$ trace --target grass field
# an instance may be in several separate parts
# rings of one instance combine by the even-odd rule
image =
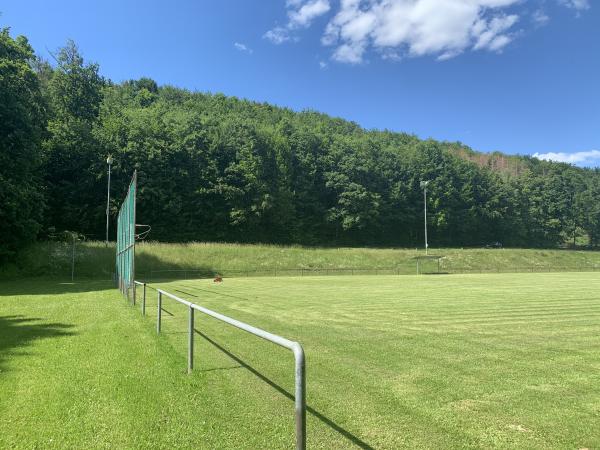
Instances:
[[[415,257],[424,255],[423,249],[373,248],[323,248],[315,247],[213,243],[198,243],[180,244],[149,242],[141,242],[136,245],[136,273],[140,276],[151,277],[156,271],[167,270],[191,271],[198,270],[204,275],[219,273],[229,276],[251,275],[256,271],[271,276],[276,272],[280,275],[285,275],[286,271],[303,270],[307,273],[320,269],[392,269],[394,273],[407,274],[416,274]],[[487,271],[529,272],[534,271],[585,271],[600,270],[600,251],[545,249],[456,249],[431,249],[431,253],[442,256],[441,269],[452,273]],[[48,277],[70,279],[71,273],[72,249],[71,244],[56,242],[38,242],[20,254],[15,265],[0,267],[0,278],[14,278],[20,276]],[[109,279],[114,269],[115,247],[98,241],[77,243],[75,254],[75,278]],[[429,262],[424,265],[425,271],[437,270],[437,262]]]
[[[219,286],[207,280],[181,281],[161,285],[164,289],[202,305],[302,343],[307,355],[308,448],[336,449],[341,448],[600,448],[600,276],[590,273],[425,276],[228,278]],[[292,448],[294,436],[293,409],[293,360],[288,351],[198,314],[196,320],[195,372],[185,375],[187,308],[165,299],[162,336],[155,336],[156,295],[148,290],[148,315],[144,319],[137,308],[129,307],[111,286],[97,282],[70,284],[33,281],[0,284],[0,448]]]

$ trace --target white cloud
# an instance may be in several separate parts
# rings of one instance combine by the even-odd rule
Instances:
[[[363,55],[365,48],[363,43],[349,43],[340,45],[335,51],[332,57],[336,61],[354,64],[362,63],[363,59]]]
[[[319,63],[319,67],[322,69],[323,69],[327,68],[328,64],[325,62],[324,61],[320,61]]]
[[[590,8],[590,4],[589,0],[559,0],[559,4],[560,3],[570,8],[580,11],[585,10]]]
[[[286,28],[278,26],[266,32],[262,37],[269,40],[273,43],[278,45],[290,40],[289,30]]]
[[[330,10],[330,5],[328,0],[310,0],[304,3],[296,0],[291,3],[289,1],[287,6],[292,6],[292,9],[288,13],[289,21],[288,26],[292,29],[309,26],[314,19],[326,13]]]
[[[532,18],[533,22],[538,26],[542,26],[548,23],[550,19],[550,18],[542,9],[538,9],[533,13]]]
[[[441,59],[448,59],[454,57],[467,50],[478,50],[499,51],[512,41],[514,34],[512,29],[519,19],[517,14],[507,14],[507,8],[516,4],[521,0],[446,0],[442,2],[438,0],[341,0],[340,10],[327,26],[321,43],[336,46],[333,56],[335,60],[352,63],[360,63],[367,49],[373,48],[383,55],[394,55],[394,59],[399,59],[403,56],[414,56],[434,55]]]
[[[500,52],[520,34],[521,30],[515,29],[524,17],[529,17],[537,27],[546,23],[551,19],[542,9],[544,1],[522,0],[339,0],[339,6],[327,24],[321,39],[323,45],[332,47],[332,60],[354,64],[363,63],[366,52],[375,51],[382,59],[400,60],[405,58],[431,55],[440,60],[450,59],[468,51],[483,51]],[[309,27],[315,20],[331,11],[331,0],[286,0],[288,22],[283,26],[277,26],[265,33],[264,37],[277,44],[296,39],[295,30]],[[590,8],[590,0],[553,0],[566,7],[576,10],[578,15],[584,10]],[[526,2],[536,3],[540,6],[537,10],[524,8]]]
[[[329,0],[287,0],[286,2],[288,21],[285,26],[277,26],[265,33],[262,37],[269,40],[275,44],[281,44],[290,40],[297,40],[293,38],[293,31],[303,28],[307,28],[312,24],[313,20],[327,13],[331,9]]]
[[[253,52],[253,50],[242,43],[235,42],[234,45],[234,47],[238,50],[242,52],[247,52],[245,53],[252,54]]]
[[[600,150],[591,150],[589,151],[583,151],[570,153],[562,152],[534,153],[532,156],[539,159],[582,165],[600,165]]]

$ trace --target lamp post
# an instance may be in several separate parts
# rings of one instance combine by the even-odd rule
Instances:
[[[106,235],[105,246],[107,247],[108,245],[109,233],[109,215],[110,193],[111,170],[111,164],[113,163],[113,159],[111,155],[109,154],[106,160],[106,161],[108,165],[108,180],[107,195],[106,218]]]
[[[427,187],[430,181],[421,181],[419,186],[423,189],[424,193],[424,220],[425,242],[425,250],[426,256],[428,253],[428,247],[427,226]]]

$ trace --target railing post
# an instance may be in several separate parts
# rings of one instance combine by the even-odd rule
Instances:
[[[161,321],[162,301],[162,294],[159,290],[158,293],[158,300],[157,319],[157,333],[158,335],[161,331]]]
[[[142,313],[144,317],[146,314],[146,284],[144,281],[143,286],[143,290],[142,309]]]
[[[194,310],[191,304],[189,307],[189,324],[188,347],[188,374],[192,373],[193,368],[194,348]]]
[[[137,288],[136,290],[137,285],[135,281],[134,280],[132,288],[133,290],[133,306],[137,305],[136,304],[136,298]]]
[[[305,389],[306,385],[305,374],[305,357],[303,349],[299,343],[295,343],[293,350],[295,359],[295,413],[296,435],[296,450],[306,450],[306,402]]]

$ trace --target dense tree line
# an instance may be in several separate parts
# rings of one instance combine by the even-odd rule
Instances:
[[[384,245],[421,246],[423,239],[423,193],[418,184],[423,180],[431,180],[428,190],[430,241],[433,246],[475,246],[498,241],[508,246],[552,247],[578,241],[598,245],[600,238],[600,172],[526,157],[480,154],[459,143],[422,140],[408,134],[363,129],[356,124],[312,111],[296,112],[262,103],[162,86],[147,78],[115,84],[99,75],[99,66],[85,62],[72,41],[57,53],[52,64],[36,59],[25,38],[12,39],[6,29],[0,35],[0,213],[0,253],[5,257],[31,239],[47,237],[53,230],[73,230],[101,238],[104,228],[107,153],[114,155],[112,216],[113,220],[134,168],[139,172],[138,221],[152,226],[152,239],[171,241],[207,240],[335,245]]]
[[[22,37],[12,40],[7,29],[0,29],[0,261],[9,258],[22,246],[34,239],[41,229],[43,208],[41,165],[41,146],[45,135],[46,113],[39,80],[32,68],[35,54],[26,39]]]

